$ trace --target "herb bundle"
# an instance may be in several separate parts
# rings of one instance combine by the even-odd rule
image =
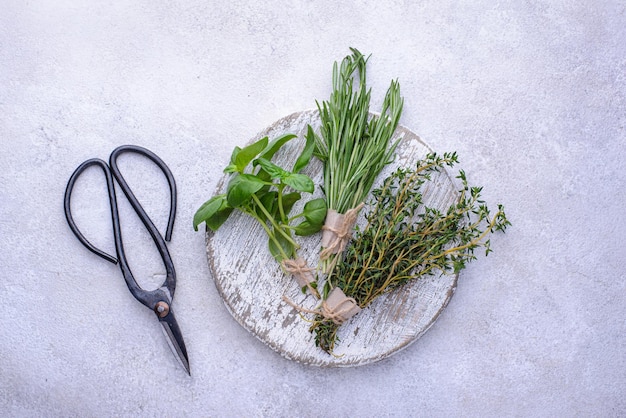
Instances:
[[[307,236],[323,230],[320,267],[327,275],[319,306],[313,310],[304,309],[283,296],[285,301],[301,312],[314,314],[310,330],[315,336],[316,345],[328,353],[333,352],[341,324],[371,304],[376,298],[414,280],[434,275],[458,273],[476,258],[474,250],[483,249],[487,256],[491,251],[489,234],[498,231],[504,232],[509,224],[501,204],[493,216],[481,196],[482,187],[469,187],[464,171],[460,171],[457,177],[462,185],[457,201],[443,212],[433,207],[425,206],[422,189],[435,176],[458,163],[457,153],[430,154],[411,168],[398,168],[384,180],[381,187],[372,191],[364,229],[354,228],[358,213],[370,195],[371,188],[384,167],[392,162],[400,139],[393,141],[393,135],[398,125],[403,106],[398,82],[393,80],[386,93],[380,114],[372,116],[369,111],[371,92],[366,85],[366,59],[358,50],[351,48],[352,54],[333,66],[332,83],[333,89],[329,100],[317,104],[321,122],[319,135],[308,125],[305,145],[290,171],[273,163],[271,158],[296,135],[287,134],[270,141],[265,137],[243,148],[235,147],[225,173],[231,174],[225,193],[214,196],[200,207],[194,217],[193,225],[195,229],[202,223],[216,232],[236,209],[257,220],[267,235],[269,251],[286,273],[294,275],[303,291],[309,290],[320,299],[314,272],[298,254],[299,247],[293,235]],[[325,199],[313,199],[304,204],[301,213],[291,215],[292,210],[305,193],[312,193],[315,186],[311,178],[299,172],[309,163],[314,154],[323,162]]]
[[[271,160],[281,147],[297,135],[287,134],[274,139],[270,144],[267,136],[243,148],[235,147],[231,156],[230,164],[223,171],[232,174],[225,193],[214,196],[202,205],[195,214],[193,224],[195,231],[202,222],[213,231],[217,231],[235,209],[239,210],[255,219],[262,226],[268,237],[268,247],[271,254],[281,265],[285,271],[294,275],[303,289],[307,287],[317,296],[312,270],[307,267],[303,259],[298,257],[297,252],[298,246],[292,234],[303,236],[312,235],[320,230],[326,216],[326,201],[322,198],[310,200],[305,204],[301,213],[294,215],[290,215],[292,208],[302,197],[301,192],[314,193],[314,184],[310,177],[299,173],[309,162],[313,153],[314,145],[313,139],[307,139],[303,150],[290,171],[276,165]],[[297,219],[302,219],[297,225],[291,225]]]
[[[492,216],[486,204],[480,197],[482,188],[469,186],[463,171],[457,176],[463,186],[457,202],[449,207],[445,213],[434,208],[424,207],[421,189],[434,173],[453,166],[458,162],[456,153],[447,153],[442,156],[432,153],[411,169],[399,168],[383,182],[382,187],[373,191],[374,202],[367,216],[367,224],[363,231],[358,230],[343,257],[335,267],[333,283],[359,308],[364,308],[381,295],[401,286],[409,281],[436,274],[456,274],[477,257],[473,254],[477,248],[483,248],[488,255],[491,250],[488,234],[497,231],[504,231],[509,224],[502,205],[498,205],[498,211]],[[316,344],[325,351],[331,353],[335,345],[338,330],[342,320],[317,313],[310,330],[316,334]]]
[[[321,104],[317,103],[321,121],[320,136],[316,135],[310,125],[306,136],[315,140],[315,155],[324,162],[324,187],[329,211],[322,243],[329,251],[322,251],[321,260],[343,251],[353,227],[356,214],[369,193],[374,181],[385,165],[391,162],[398,142],[391,143],[391,139],[399,121],[403,105],[398,82],[392,81],[384,99],[380,116],[370,117],[369,110],[371,92],[366,85],[366,69],[367,59],[358,50],[351,48],[352,54],[345,57],[340,66],[335,62],[333,68],[332,82],[333,88],[329,101],[325,101]],[[328,223],[338,217],[335,226]],[[344,220],[341,215],[346,215],[349,219],[342,225]],[[358,72],[358,86],[356,78]]]

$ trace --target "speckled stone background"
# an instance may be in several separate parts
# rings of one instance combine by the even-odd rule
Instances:
[[[181,2],[7,1],[0,7],[0,262],[0,411],[7,416],[593,416],[614,417],[626,415],[626,275],[623,271],[626,199],[626,130],[626,4],[622,1],[407,1]],[[382,362],[351,369],[317,369],[283,359],[239,326],[226,310],[208,274],[203,235],[191,229],[192,214],[214,189],[232,149],[286,114],[310,108],[329,95],[331,63],[347,54],[349,45],[371,54],[368,79],[376,109],[391,78],[399,78],[406,102],[402,123],[439,151],[457,150],[470,181],[483,186],[486,200],[505,204],[514,228],[493,240],[494,252],[463,271],[455,297],[430,331],[408,349]],[[174,305],[188,347],[193,377],[183,373],[171,354],[152,314],[131,297],[117,268],[86,251],[71,234],[63,216],[62,199],[66,181],[76,165],[90,157],[107,158],[112,148],[125,143],[144,145],[164,158],[179,184],[179,212],[170,249],[178,271],[178,287]],[[77,221],[95,244],[113,250],[102,178],[95,172],[85,176],[75,197]],[[162,266],[126,202],[121,204],[130,263],[144,286],[159,284]],[[128,158],[125,168],[146,207],[163,229],[166,217],[165,185],[152,166]]]

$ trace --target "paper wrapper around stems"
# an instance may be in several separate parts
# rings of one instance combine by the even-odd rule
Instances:
[[[294,260],[290,259],[286,259],[281,262],[282,266],[286,272],[292,274],[300,287],[308,286],[316,280],[313,273],[314,269],[310,268],[307,264],[306,259],[299,257]]]
[[[298,311],[312,314],[319,315],[339,326],[361,311],[361,309],[354,298],[345,295],[341,288],[335,287],[329,294],[326,299],[321,302],[321,307],[313,310],[299,306],[283,295],[283,300]]]
[[[340,325],[361,311],[361,309],[356,302],[354,298],[345,295],[341,288],[335,286],[324,302],[322,315],[326,318],[332,320],[335,324]]]
[[[325,260],[334,255],[343,252],[348,242],[351,238],[353,229],[359,212],[364,205],[363,202],[356,207],[348,210],[345,214],[341,214],[331,208],[327,212],[325,223],[322,229],[322,238],[321,245],[323,249],[320,254],[320,259]]]

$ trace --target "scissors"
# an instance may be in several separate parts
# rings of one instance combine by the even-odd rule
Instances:
[[[172,309],[172,305],[176,284],[176,276],[173,263],[165,242],[170,240],[176,213],[176,186],[174,178],[169,168],[157,155],[147,149],[138,146],[126,145],[116,148],[110,155],[109,164],[98,158],[93,158],[81,163],[71,176],[68,182],[64,198],[65,215],[70,228],[81,243],[88,249],[105,260],[120,266],[123,276],[130,291],[136,299],[155,313],[167,338],[168,344],[186,372],[190,375],[188,356],[183,338]],[[109,197],[114,238],[117,257],[112,256],[97,248],[88,241],[77,227],[72,217],[70,204],[72,192],[76,181],[83,172],[94,165],[100,167],[104,173]],[[146,291],[137,284],[130,269],[125,255],[120,224],[114,181],[115,179],[131,204],[134,210],[151,236],[163,261],[166,271],[166,279],[160,287],[151,291]],[[168,222],[164,239],[131,190],[118,168],[117,159],[122,153],[136,153],[146,157],[156,164],[166,176],[170,191],[170,209]]]

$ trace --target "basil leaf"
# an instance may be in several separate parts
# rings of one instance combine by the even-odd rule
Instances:
[[[226,198],[231,207],[239,207],[250,200],[252,195],[265,186],[265,182],[250,174],[238,174],[231,179],[228,185]]]
[[[226,221],[234,209],[232,207],[226,206],[225,208],[217,212],[210,218],[205,220],[206,225],[214,232],[218,230],[221,225]]]
[[[303,211],[303,215],[308,222],[312,225],[322,225],[326,216],[327,210],[326,202],[324,198],[318,198],[308,201],[304,206]]]
[[[193,219],[193,224],[194,230],[198,231],[198,227],[203,221],[211,230],[215,231],[226,221],[233,209],[234,208],[229,207],[224,194],[221,194],[213,197],[202,205],[196,212]]]
[[[224,173],[232,173],[237,172],[236,159],[237,156],[241,150],[241,148],[237,146],[235,146],[231,155],[230,162],[230,164],[224,169]]]
[[[297,173],[307,166],[310,160],[312,155],[315,148],[315,140],[313,131],[311,126],[308,124],[308,132],[306,136],[306,143],[304,148],[294,165],[292,172]]]
[[[308,176],[301,174],[294,173],[290,173],[289,175],[281,179],[283,182],[294,189],[299,191],[312,193],[314,190],[314,184],[312,180]]]
[[[299,236],[308,236],[313,234],[317,232],[321,229],[322,225],[320,224],[316,225],[312,225],[309,221],[305,220],[295,227],[294,230],[295,234]]]
[[[259,164],[264,171],[269,174],[272,179],[276,179],[277,178],[282,179],[291,174],[277,165],[266,159],[261,157],[254,161],[255,165]]]
[[[288,257],[292,257],[295,253],[295,249],[293,245],[282,236],[282,234],[277,233],[275,237],[283,251]],[[268,242],[269,251],[276,260],[277,262],[281,262],[284,258],[277,245],[274,240],[270,238]]]
[[[235,173],[238,171],[237,166],[234,164],[230,164],[224,168],[223,172],[228,174]]]
[[[267,145],[268,141],[268,136],[262,138],[256,142],[245,147],[235,154],[234,152],[234,163],[237,172],[242,173],[246,167]]]
[[[294,205],[301,197],[300,193],[296,192],[294,192],[283,195],[282,199],[283,209],[285,213],[286,217],[287,216],[293,207]]]
[[[297,136],[293,134],[286,134],[281,136],[274,139],[261,153],[260,157],[264,158],[268,160],[271,160],[275,153],[287,142]]]
[[[267,211],[269,213],[274,217],[276,217],[276,212],[278,212],[277,197],[277,191],[271,191],[264,194],[259,198],[263,206]],[[260,218],[265,221],[267,217],[263,211],[256,205],[255,211]]]
[[[256,177],[260,179],[269,183],[273,182],[272,181],[272,179],[271,175],[261,168],[256,174]],[[254,160],[253,163],[254,166],[258,165],[258,164],[257,160]]]

